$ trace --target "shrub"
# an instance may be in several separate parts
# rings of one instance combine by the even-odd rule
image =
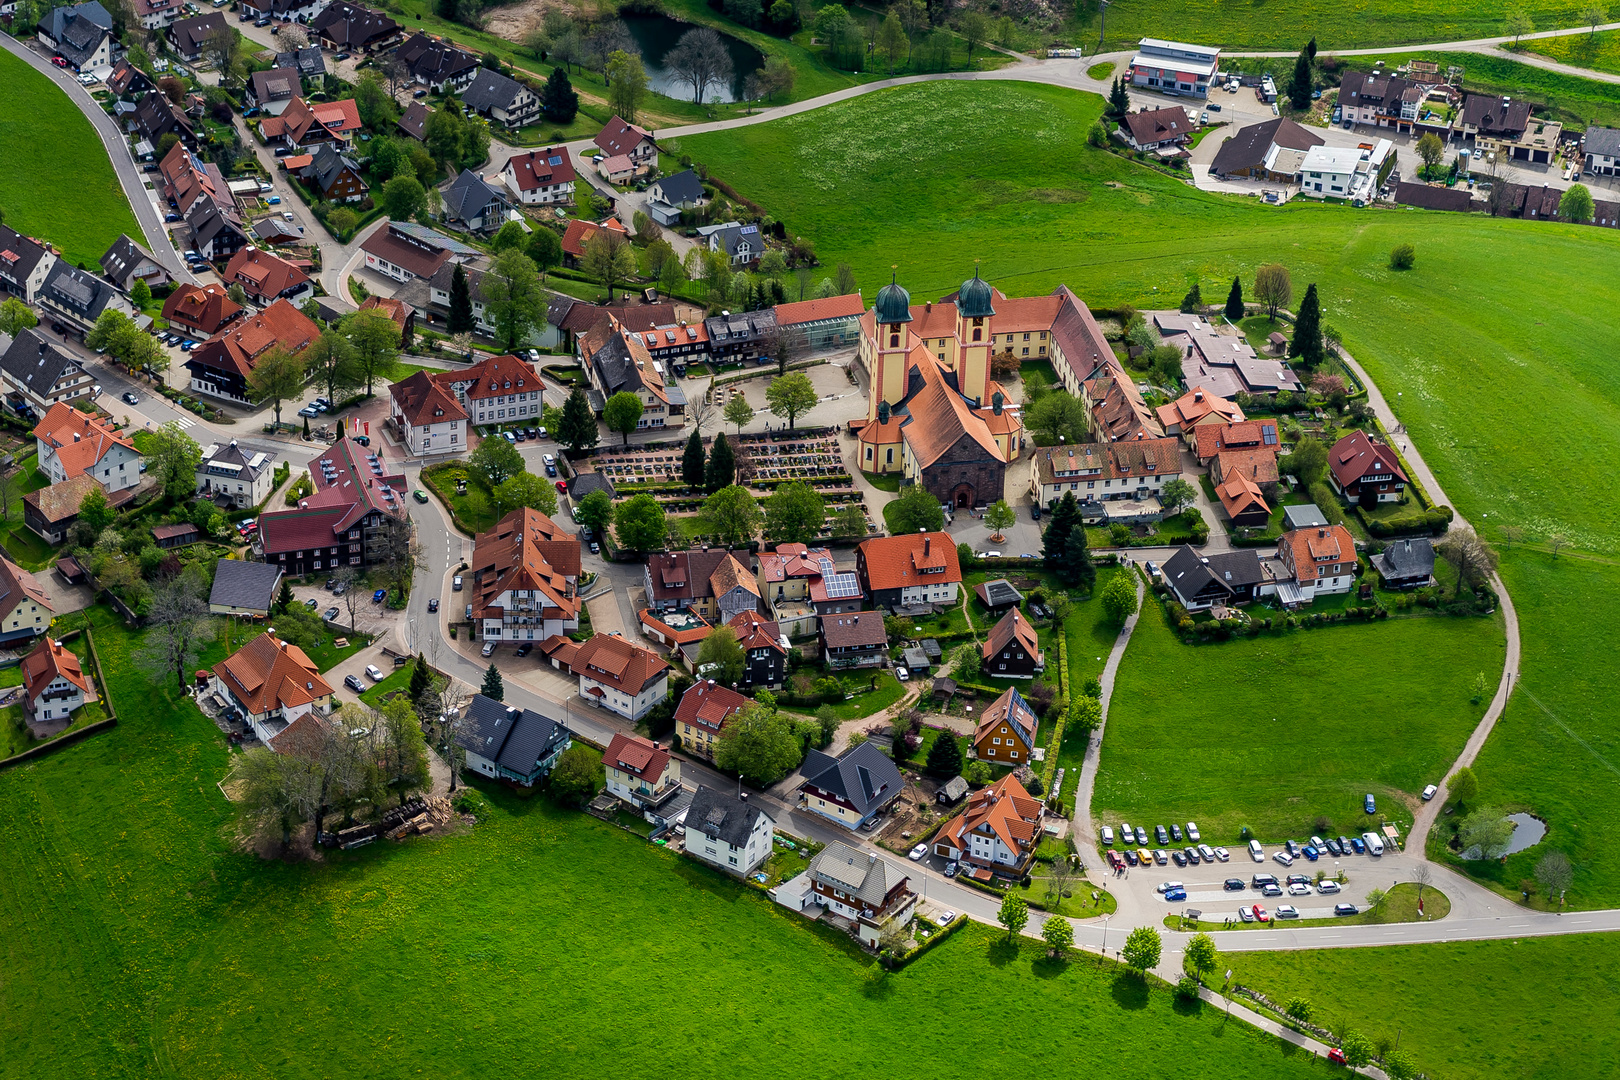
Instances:
[[[1415,247],[1409,243],[1402,243],[1392,250],[1390,256],[1390,268],[1397,270],[1411,270],[1415,264]]]
[[[1087,144],[1096,149],[1106,149],[1109,143],[1109,134],[1108,130],[1101,121],[1096,121],[1087,132]]]
[[[1191,975],[1183,975],[1177,982],[1174,992],[1176,999],[1183,1002],[1191,1002],[1198,1000],[1199,988],[1197,981]]]

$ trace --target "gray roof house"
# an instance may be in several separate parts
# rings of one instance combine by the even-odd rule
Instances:
[[[764,253],[764,244],[757,225],[744,225],[732,222],[708,232],[706,238],[708,250],[726,253],[731,265],[745,265],[759,258]]]
[[[685,826],[685,850],[690,855],[732,873],[746,875],[771,855],[775,821],[760,808],[747,802],[746,796],[738,797],[700,784],[686,809]]]
[[[571,745],[571,732],[564,724],[528,709],[516,709],[479,693],[466,706],[467,723],[455,738],[466,751],[468,767],[479,774],[528,787],[548,775],[560,754]]]
[[[1255,600],[1268,579],[1262,562],[1254,549],[1242,549],[1205,556],[1183,544],[1164,563],[1162,569],[1164,582],[1187,611],[1203,611],[1215,606],[1244,604]]]
[[[9,343],[1,334],[0,343],[6,344],[6,351],[0,357],[0,375],[8,399],[21,398],[42,413],[57,401],[73,398],[89,392],[91,378],[77,359],[57,348],[34,330],[21,330]]]
[[[246,100],[248,104],[259,108],[267,114],[279,116],[287,108],[293,97],[301,93],[301,79],[298,71],[291,67],[278,67],[253,73],[246,88]]]
[[[186,215],[186,222],[192,233],[192,247],[206,259],[214,262],[232,255],[247,244],[246,230],[235,210],[226,211],[217,203],[210,199],[196,199]]]
[[[102,312],[110,307],[133,316],[133,306],[112,284],[86,271],[82,271],[59,259],[49,270],[37,298],[49,314],[72,323],[84,332],[91,329]]]
[[[82,70],[111,65],[114,45],[112,38],[113,18],[97,0],[55,9],[40,21],[37,32],[40,40],[51,47],[76,68]]]
[[[811,862],[806,874],[811,883],[812,899],[831,915],[849,924],[847,929],[869,948],[877,948],[888,925],[908,921],[916,911],[917,895],[908,888],[909,874],[904,867],[837,841],[831,841]]]
[[[322,49],[316,44],[300,50],[276,53],[275,66],[279,69],[295,69],[301,78],[324,78],[326,70]]]
[[[465,170],[453,179],[446,189],[443,198],[445,220],[460,223],[473,232],[491,232],[499,228],[505,221],[511,205],[501,190],[490,185],[475,170]]]
[[[48,273],[57,260],[56,255],[43,245],[7,226],[0,224],[0,284],[9,292],[20,297],[27,303],[32,304]]]
[[[281,584],[283,573],[279,565],[253,561],[230,559],[220,559],[216,565],[214,581],[209,600],[210,614],[268,616]]]
[[[229,25],[223,14],[217,11],[213,11],[176,22],[167,29],[166,34],[170,44],[180,56],[187,60],[196,60],[200,58],[210,37],[222,30],[229,31]]]
[[[1426,538],[1395,539],[1384,551],[1373,558],[1372,562],[1384,579],[1386,586],[1400,589],[1424,587],[1431,583],[1436,557],[1435,551],[1430,540]]]
[[[649,185],[647,205],[649,214],[662,225],[671,226],[679,222],[680,211],[685,208],[700,205],[707,197],[701,181],[693,169],[687,169],[682,172],[658,179]]]
[[[127,292],[137,279],[145,281],[149,288],[156,289],[174,283],[174,277],[150,253],[126,235],[121,235],[101,258],[100,263],[105,277],[120,289]]]
[[[536,122],[539,116],[539,99],[527,86],[498,72],[481,67],[463,94],[463,102],[466,107],[509,128],[517,128]]]
[[[1322,527],[1331,524],[1316,504],[1286,505],[1284,511],[1286,528],[1290,530]]]
[[[599,472],[577,472],[567,481],[569,497],[577,502],[593,491],[606,491],[610,498],[616,497],[616,491],[609,477]]]
[[[396,54],[398,59],[405,64],[416,83],[429,86],[435,93],[458,92],[467,87],[480,69],[480,55],[461,48],[454,43],[422,32],[417,32],[400,46]]]
[[[836,757],[813,749],[808,751],[800,769],[803,781],[799,788],[806,807],[852,829],[875,817],[902,792],[903,780],[893,761],[872,742],[864,742]]]

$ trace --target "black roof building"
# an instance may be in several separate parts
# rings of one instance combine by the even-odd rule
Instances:
[[[335,0],[310,22],[311,29],[334,48],[369,50],[391,39],[400,32],[400,25],[388,16],[345,0]]]
[[[67,316],[87,328],[93,326],[103,311],[110,306],[129,308],[113,285],[86,271],[82,271],[59,259],[51,268],[39,293],[40,301],[55,313]]]
[[[537,112],[537,102],[532,92],[522,84],[500,73],[487,68],[480,68],[462,95],[465,107],[488,117],[497,109],[506,114],[501,119],[509,126],[517,126],[528,119],[531,113]]]
[[[234,211],[227,212],[211,199],[197,199],[185,217],[193,235],[192,246],[208,260],[217,260],[231,255],[247,244],[247,238],[243,225]]]
[[[57,50],[74,68],[79,68],[94,58],[104,40],[110,36],[113,25],[112,17],[98,1],[54,9],[39,25],[39,30],[54,42]]]
[[[48,271],[48,262],[55,262],[55,257],[45,246],[7,226],[0,225],[0,282],[8,292],[22,297],[25,302],[32,303],[37,288],[42,282],[33,279]]]
[[[173,277],[151,254],[125,234],[121,234],[100,260],[104,276],[121,290],[128,291],[137,279],[145,280],[149,287],[155,288],[173,283]]]
[[[571,733],[564,724],[531,710],[514,708],[479,693],[466,707],[467,723],[457,735],[457,741],[469,753],[468,765],[481,774],[529,787],[548,774],[558,755],[571,744]]]
[[[459,173],[444,192],[443,203],[446,219],[459,222],[476,231],[491,231],[502,224],[510,204],[501,191],[491,186],[475,170],[469,169]]]
[[[194,59],[200,56],[209,38],[221,30],[229,32],[230,28],[223,14],[217,11],[178,21],[171,25],[166,32],[169,41],[180,55],[188,59]]]
[[[1165,582],[1181,604],[1190,611],[1204,610],[1217,604],[1242,604],[1255,600],[1259,588],[1267,577],[1257,552],[1252,549],[1243,549],[1203,556],[1184,544],[1165,562],[1162,569]]]
[[[397,56],[406,65],[414,81],[438,88],[446,86],[464,87],[472,81],[480,65],[480,57],[455,45],[449,41],[418,32],[399,46]]]
[[[0,359],[0,371],[4,374],[7,391],[20,393],[38,400],[50,400],[53,389],[60,384],[71,383],[83,377],[83,367],[77,359],[56,347],[32,329],[24,329],[8,342],[0,334],[0,343],[8,346]]]
[[[325,62],[321,48],[316,44],[300,50],[276,53],[275,67],[296,70],[301,79],[326,76]]]
[[[222,559],[216,564],[214,581],[209,599],[210,611],[216,614],[255,614],[268,616],[283,577],[283,571],[279,565],[248,560]]]
[[[872,742],[864,742],[837,757],[813,749],[808,751],[800,770],[804,779],[801,788],[808,795],[810,808],[815,809],[815,801],[831,799],[853,811],[860,821],[867,820],[900,795],[904,781],[891,759]],[[853,825],[849,820],[840,819],[842,824]]]
[[[716,840],[738,849],[745,848],[761,817],[770,819],[764,811],[732,795],[700,785],[695,793],[687,810],[686,827],[704,834],[711,840]]]
[[[1388,586],[1394,588],[1414,588],[1426,586],[1431,582],[1436,559],[1436,555],[1431,541],[1426,538],[1397,539],[1372,560]]]

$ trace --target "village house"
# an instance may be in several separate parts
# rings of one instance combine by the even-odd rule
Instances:
[[[490,233],[500,228],[508,219],[511,208],[502,190],[493,186],[474,170],[468,169],[458,174],[445,189],[443,195],[443,219],[461,226],[474,233]]]
[[[1344,122],[1394,128],[1401,133],[1411,133],[1424,95],[1417,84],[1403,77],[1380,70],[1367,73],[1346,70],[1341,78],[1338,100]]]
[[[1235,475],[1242,475],[1258,484],[1273,484],[1279,481],[1277,462],[1280,443],[1276,421],[1268,419],[1225,424],[1211,424],[1198,428],[1195,433],[1194,452],[1200,464],[1209,467],[1212,482],[1221,483]]]
[[[1243,422],[1246,418],[1241,408],[1234,403],[1196,385],[1174,401],[1157,409],[1157,416],[1167,436],[1181,436],[1190,450],[1196,447],[1196,429],[1203,426]]]
[[[1052,508],[1063,495],[1072,492],[1080,503],[1130,500],[1139,505],[1128,508],[1106,507],[1106,513],[1125,512],[1144,519],[1163,514],[1158,496],[1166,482],[1181,476],[1180,441],[1170,437],[1111,443],[1096,443],[1040,448],[1032,455],[1031,491],[1039,505]]]
[[[374,230],[360,246],[366,254],[366,267],[406,284],[416,279],[432,279],[440,268],[451,262],[467,263],[481,254],[476,250],[432,229],[411,223],[390,221],[386,227]]]
[[[758,558],[757,579],[761,588],[761,597],[785,634],[790,637],[800,637],[816,632],[819,616],[858,612],[869,608],[858,572],[851,570],[839,571],[835,568],[831,551],[823,548],[809,548],[803,544],[783,543],[773,552],[762,552]]]
[[[728,718],[752,704],[750,699],[735,691],[719,685],[712,679],[701,679],[685,691],[674,715],[675,730],[682,748],[711,761],[715,758],[715,746],[723,731]]]
[[[267,116],[260,125],[260,132],[266,142],[279,139],[283,145],[294,150],[330,143],[347,152],[361,127],[357,103],[352,98],[334,102],[309,102],[300,96],[294,96],[279,115]]]
[[[165,135],[172,133],[181,141],[176,145],[188,148],[195,145],[195,134],[193,121],[180,106],[173,103],[162,93],[150,92],[145,95],[132,111],[125,114],[127,129],[155,148]]]
[[[18,332],[0,359],[0,378],[12,407],[22,402],[40,414],[46,413],[58,403],[90,394],[93,380],[78,360],[50,343],[33,329],[23,329]]]
[[[281,750],[277,743],[297,722],[306,718],[315,723],[331,711],[334,692],[305,651],[266,632],[255,638],[213,668],[208,688],[240,712],[256,737],[273,750]]]
[[[633,807],[644,811],[655,810],[681,790],[681,764],[661,744],[636,735],[615,732],[602,760],[605,768],[607,792]]]
[[[881,611],[869,611],[838,615],[830,615],[820,619],[821,644],[824,663],[832,670],[882,666],[887,660],[887,637]]]
[[[639,339],[650,359],[660,366],[656,370],[661,374],[672,370],[677,377],[684,377],[688,363],[702,360],[709,351],[709,338],[702,310],[684,303],[659,303],[598,307],[564,297],[555,299],[557,319],[553,324],[561,334],[572,328],[578,336],[595,330],[604,335],[614,329]],[[553,313],[548,306],[548,323]]]
[[[1588,127],[1582,139],[1581,148],[1585,162],[1585,171],[1600,175],[1614,176],[1620,169],[1620,130],[1594,125]]]
[[[396,123],[396,127],[405,134],[420,143],[425,143],[427,121],[434,111],[423,101],[418,100],[411,103],[404,111]]]
[[[638,430],[684,427],[687,400],[683,389],[666,379],[663,361],[653,359],[640,335],[624,330],[617,320],[610,316],[607,320],[578,338],[578,352],[591,384],[593,410],[600,414],[607,400],[621,392],[633,393],[642,401],[643,411],[637,423]]]
[[[972,793],[962,811],[942,825],[932,841],[933,854],[961,863],[962,871],[981,881],[988,881],[994,872],[1018,878],[1030,868],[1042,831],[1043,807],[1016,778],[1015,773],[1008,773],[992,785]]]
[[[134,0],[134,10],[137,21],[142,28],[149,31],[159,30],[173,24],[183,12],[181,0]]]
[[[314,288],[310,278],[303,270],[291,262],[265,250],[254,248],[244,248],[232,257],[221,276],[225,283],[240,285],[247,298],[262,307],[270,306],[279,299],[299,303],[313,294]]]
[[[39,470],[54,484],[82,475],[91,475],[108,493],[138,486],[141,477],[141,457],[128,437],[106,425],[99,419],[60,401],[48,410],[33,430]]]
[[[1297,376],[1283,359],[1259,356],[1242,335],[1220,334],[1203,316],[1176,312],[1153,312],[1150,319],[1164,343],[1183,350],[1182,375],[1188,387],[1200,387],[1225,399],[1236,399],[1241,392],[1256,397],[1268,397],[1282,390],[1297,393],[1303,388]]]
[[[37,39],[64,59],[76,70],[83,72],[111,66],[118,50],[113,35],[114,21],[105,8],[97,0],[51,9],[38,20]]]
[[[294,508],[268,510],[259,517],[260,537],[264,561],[278,564],[290,576],[336,570],[339,566],[366,567],[381,561],[407,535],[410,527],[405,508],[407,484],[403,473],[389,473],[381,456],[345,436],[310,463],[309,474],[315,490]]]
[[[813,899],[832,915],[848,923],[857,939],[866,947],[875,949],[891,926],[908,924],[916,912],[918,896],[908,888],[907,871],[874,853],[867,853],[834,840],[812,859],[808,871]]]
[[[110,283],[87,271],[80,270],[63,260],[57,260],[52,265],[35,297],[43,315],[63,322],[81,336],[92,330],[103,311],[116,310],[133,318],[136,313],[129,299]]]
[[[464,451],[468,445],[467,413],[452,395],[425,371],[417,371],[407,378],[390,386],[391,420],[402,441],[411,453],[418,456]]]
[[[1208,84],[1220,69],[1220,48],[1151,38],[1141,38],[1137,50],[1125,72],[1126,83],[1137,87],[1194,97],[1208,97]]]
[[[1234,471],[1228,474],[1226,479],[1215,486],[1216,495],[1234,526],[1242,528],[1263,528],[1268,524],[1272,509],[1265,497],[1265,493],[1257,482],[1241,472]]]
[[[119,99],[132,100],[156,88],[153,80],[137,66],[126,59],[118,62],[113,71],[105,80],[108,89]],[[164,0],[172,4],[178,9],[178,0]],[[137,0],[138,7],[147,0]]]
[[[204,286],[183,283],[177,286],[163,302],[162,317],[174,327],[179,327],[206,338],[216,333],[225,325],[243,314],[244,309],[229,298],[227,287],[217,282],[212,282]]]
[[[512,707],[478,693],[465,707],[465,721],[456,734],[457,743],[466,751],[466,766],[476,774],[527,788],[546,778],[562,753],[572,745],[572,734],[563,722],[531,710]]]
[[[638,170],[657,161],[657,146],[651,134],[645,130],[627,122],[616,115],[597,133],[592,142],[609,158],[620,156],[628,158],[633,168]]]
[[[1400,590],[1426,587],[1434,583],[1433,573],[1436,555],[1432,542],[1426,538],[1405,538],[1392,541],[1386,549],[1374,556],[1371,562],[1382,578],[1386,588]]]
[[[1196,118],[1190,118],[1186,109],[1177,106],[1128,113],[1121,122],[1120,132],[1126,144],[1134,150],[1155,153],[1161,156],[1178,154],[1198,129]]]
[[[700,227],[698,231],[710,252],[721,253],[725,255],[729,264],[734,267],[746,267],[761,257],[765,250],[764,240],[757,225],[731,222],[717,227]]]
[[[527,86],[507,76],[481,66],[463,93],[463,105],[468,109],[511,130],[538,122],[540,110],[539,99]]]
[[[680,223],[681,210],[699,207],[706,201],[707,196],[701,180],[692,169],[686,169],[678,173],[655,180],[648,186],[647,201],[648,214],[660,224],[670,228]]]
[[[581,604],[576,592],[581,560],[579,536],[565,531],[539,510],[519,507],[499,520],[493,528],[477,536],[471,564],[472,622],[484,641],[517,641],[540,642],[578,629]]]
[[[396,53],[397,60],[404,64],[414,82],[440,94],[461,92],[468,88],[481,68],[479,55],[464,49],[448,39],[434,37],[422,32],[418,32],[402,43]]]
[[[1349,592],[1353,586],[1357,567],[1357,556],[1352,536],[1343,526],[1333,525],[1312,529],[1303,529],[1285,533],[1278,544],[1277,559],[1292,580],[1279,579],[1276,590],[1278,597],[1289,607],[1311,603],[1316,597]]]
[[[958,601],[962,573],[955,544],[947,533],[924,533],[869,539],[856,548],[857,572],[866,593],[875,607],[882,609],[909,608],[924,605],[955,606]]]
[[[740,876],[750,874],[772,854],[775,821],[761,809],[748,803],[746,794],[730,795],[700,784],[687,809],[684,824],[684,848],[687,853],[722,870]]]
[[[516,421],[537,423],[544,406],[542,380],[530,362],[512,355],[491,357],[469,367],[434,374],[435,381],[454,396],[473,425],[498,424]]]
[[[986,708],[970,741],[970,752],[973,757],[990,763],[1017,766],[1026,765],[1032,760],[1038,719],[1031,705],[1016,689],[1009,688]]]
[[[260,505],[268,499],[274,485],[275,463],[271,454],[262,451],[244,452],[234,438],[225,443],[211,443],[204,448],[196,471],[197,497],[234,509],[244,509]]]
[[[1017,607],[1013,607],[991,629],[980,651],[984,673],[993,678],[1033,679],[1045,670],[1044,653],[1040,650],[1037,632]]]
[[[214,201],[198,199],[185,215],[186,225],[191,233],[191,245],[206,261],[215,262],[232,256],[248,245],[248,237],[240,215],[234,208],[226,209]]]
[[[144,281],[150,290],[158,290],[173,284],[174,277],[152,254],[125,234],[121,234],[99,260],[105,278],[122,291],[129,292],[137,280]]]
[[[76,522],[85,496],[92,490],[101,490],[99,481],[88,473],[81,473],[73,478],[23,494],[23,518],[25,526],[53,546],[64,542],[72,525]],[[115,509],[121,508],[135,495],[135,488],[127,488],[117,492],[108,493],[108,502]]]
[[[0,644],[15,642],[45,633],[54,617],[54,609],[44,591],[32,574],[23,570],[4,555],[0,553]]]
[[[722,362],[763,363],[768,361],[767,351],[775,335],[776,326],[774,309],[765,309],[760,311],[723,313],[703,320],[703,331],[707,336],[709,354],[713,360]]]
[[[901,794],[905,782],[892,760],[871,742],[864,742],[835,756],[813,749],[807,751],[799,771],[802,781],[798,789],[801,806],[852,830],[857,829],[874,819]]]
[[[598,232],[605,230],[616,233],[629,243],[629,230],[616,218],[611,217],[600,224],[582,219],[576,218],[569,221],[561,241],[565,267],[577,269],[581,266],[585,257],[586,247]]]
[[[1281,184],[1295,184],[1306,153],[1314,147],[1323,145],[1324,140],[1313,131],[1288,118],[1277,118],[1240,129],[1221,144],[1210,166],[1210,175],[1225,179],[1249,179]]]
[[[0,223],[0,288],[30,305],[34,304],[48,274],[58,257],[46,246]]]
[[[279,299],[260,312],[233,321],[207,341],[192,350],[186,363],[192,390],[243,404],[250,404],[246,379],[261,356],[277,347],[297,355],[320,336],[320,328],[287,299]]]
[[[321,47],[317,44],[297,50],[278,52],[274,60],[275,68],[296,71],[301,82],[317,90],[325,85],[326,66]]]
[[[1300,166],[1301,195],[1312,198],[1335,198],[1347,200],[1367,200],[1373,197],[1385,171],[1384,166],[1391,159],[1392,145],[1388,140],[1378,139],[1370,149],[1359,147],[1348,148],[1317,146],[1308,150]]]
[[[556,146],[515,155],[507,161],[500,174],[503,183],[521,205],[571,204],[577,177],[575,169],[566,147]]]
[[[1204,555],[1183,544],[1162,565],[1163,580],[1179,603],[1190,612],[1204,611],[1218,605],[1232,606],[1243,605],[1274,591],[1275,586],[1257,552],[1252,549],[1239,549],[1228,552]]]
[[[302,92],[301,79],[298,71],[290,68],[277,67],[268,70],[252,73],[245,90],[245,99],[249,107],[257,108],[267,115],[278,116],[285,111],[292,99]]]
[[[1329,478],[1334,490],[1349,501],[1367,507],[1401,501],[1408,480],[1395,452],[1383,442],[1357,430],[1336,441],[1328,454]]]
[[[69,719],[72,713],[87,702],[97,700],[90,682],[83,672],[80,658],[60,642],[44,636],[21,661],[22,684],[24,688],[24,707],[26,718],[37,723],[61,722]]]
[[[166,30],[165,37],[172,51],[190,64],[201,59],[211,37],[222,32],[226,34],[232,33],[224,15],[216,11],[173,22]]]
[[[216,564],[214,580],[209,597],[209,614],[254,617],[267,617],[278,596],[284,574],[278,565],[235,559],[222,559]]]
[[[309,165],[301,170],[301,175],[319,194],[325,201],[338,204],[359,202],[368,195],[369,188],[362,177],[359,164],[331,143],[321,143],[314,151]]]
[[[373,52],[398,39],[401,33],[401,26],[385,14],[343,0],[334,0],[308,23],[325,47],[333,51],[350,51]]]
[[[742,610],[725,622],[732,629],[745,656],[742,686],[753,688],[779,688],[785,680],[789,649],[786,636],[782,632],[777,622],[764,619],[753,610]]]
[[[649,556],[643,571],[645,593],[650,610],[660,613],[689,609],[712,623],[725,622],[742,612],[759,611],[760,588],[743,563],[728,550],[715,548],[698,551],[680,551]]]
[[[594,708],[604,708],[635,722],[668,696],[668,665],[661,657],[618,636],[598,633],[574,650],[570,665],[572,673],[578,677],[580,698]]]
[[[242,11],[261,17],[270,16],[282,21],[294,21],[306,23],[321,13],[328,5],[328,0],[240,0]]]

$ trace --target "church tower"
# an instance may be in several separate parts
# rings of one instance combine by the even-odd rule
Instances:
[[[893,279],[891,284],[880,289],[875,300],[875,326],[876,338],[871,380],[868,420],[877,423],[880,404],[885,404],[892,408],[904,398],[907,386],[906,368],[908,325],[912,320],[909,293]]]
[[[963,283],[958,295],[956,335],[958,346],[957,382],[960,393],[980,406],[988,405],[990,397],[990,360],[994,341],[991,320],[994,314],[992,287],[980,279],[976,268],[974,277]]]

